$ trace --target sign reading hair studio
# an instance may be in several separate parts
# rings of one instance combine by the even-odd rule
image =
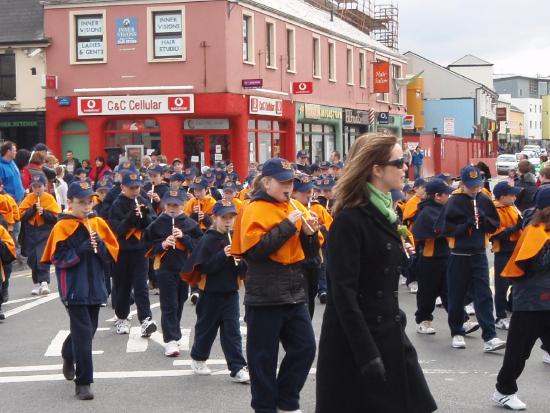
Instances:
[[[154,14],[154,53],[156,58],[168,58],[179,57],[183,55],[183,26],[182,11],[174,11],[172,12],[159,12]]]
[[[129,96],[78,97],[78,116],[107,115],[128,115],[151,114],[166,114],[189,113],[194,113],[194,95],[190,94],[183,94],[179,95],[151,95]]]

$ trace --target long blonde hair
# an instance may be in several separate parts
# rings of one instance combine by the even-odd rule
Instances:
[[[371,180],[372,170],[375,164],[380,164],[389,160],[394,146],[398,143],[397,138],[393,135],[377,133],[369,133],[363,135],[356,139],[350,150],[342,175],[334,188],[335,200],[334,211],[335,216],[340,210],[368,204],[370,195],[366,183]]]

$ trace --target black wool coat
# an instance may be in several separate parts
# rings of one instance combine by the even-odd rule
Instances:
[[[317,397],[317,413],[345,412],[350,413],[428,413],[436,410],[436,405],[427,385],[414,348],[405,333],[406,319],[398,304],[398,281],[404,258],[403,246],[396,225],[392,225],[371,203],[366,206],[345,209],[338,213],[331,227],[328,238],[327,269],[331,287],[324,315],[319,346],[316,389]],[[386,370],[387,382],[372,379],[361,373],[374,358],[381,357]]]

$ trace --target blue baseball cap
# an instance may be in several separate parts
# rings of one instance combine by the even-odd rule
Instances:
[[[87,173],[86,172],[83,168],[78,168],[74,171],[74,175],[79,175],[83,173]]]
[[[225,162],[221,161],[216,163],[215,164],[215,169],[218,170],[225,170],[226,167]]]
[[[202,177],[196,177],[191,185],[191,188],[194,189],[206,189],[209,185],[209,183],[207,179],[201,176]]]
[[[294,178],[294,191],[304,193],[314,188],[314,183],[310,176],[306,175],[299,175]]]
[[[114,175],[113,171],[109,169],[110,170],[106,170],[103,174],[103,177],[112,177]]]
[[[391,192],[392,201],[395,202],[401,201],[401,200],[405,199],[405,196],[401,190],[395,189],[393,189],[389,192]]]
[[[446,183],[443,179],[435,178],[428,182],[425,186],[426,193],[430,195],[434,195],[439,193],[450,194],[453,192],[453,188]]]
[[[497,199],[502,196],[511,195],[515,195],[519,194],[522,190],[522,189],[523,188],[510,186],[506,181],[502,181],[498,183],[497,183],[493,189],[493,194],[496,199]]]
[[[209,171],[205,173],[202,176],[210,183],[214,182],[217,179],[212,171]]]
[[[409,184],[405,184],[402,191],[405,193],[408,193],[412,191],[413,189],[413,187]]]
[[[235,192],[239,191],[238,190],[236,183],[232,181],[229,181],[225,183],[223,187],[223,191],[229,190]]]
[[[181,190],[168,190],[164,195],[161,201],[165,204],[172,203],[179,205],[183,205],[184,204],[186,199],[186,195],[185,191]]]
[[[291,163],[284,159],[276,157],[269,160],[264,163],[262,170],[262,177],[271,177],[275,179],[280,182],[288,181],[294,179],[294,172]]]
[[[142,186],[142,182],[139,175],[138,176],[137,172],[129,171],[131,172],[124,173],[123,176],[121,184],[124,186],[129,187]]]
[[[31,177],[31,181],[30,185],[42,185],[46,186],[47,185],[47,181],[45,175],[43,174],[32,174]]]
[[[543,188],[538,190],[535,196],[535,207],[538,209],[543,209],[550,206],[550,188],[544,187]]]
[[[254,179],[257,175],[256,173],[250,173],[246,178],[246,183],[247,181],[248,185],[252,185],[250,184],[252,183]]]
[[[71,199],[76,198],[81,199],[93,195],[94,191],[90,183],[86,181],[82,182],[74,182],[69,185],[67,192],[67,198]]]
[[[224,199],[216,202],[213,208],[213,214],[217,216],[222,216],[228,213],[233,213],[231,214],[237,215],[237,212],[235,208],[233,203]]]
[[[328,169],[332,166],[331,162],[327,161],[322,161],[320,164],[320,168],[323,169]]]
[[[113,180],[107,177],[103,177],[98,183],[97,188],[97,190],[106,189],[110,190],[113,186]]]
[[[196,174],[194,172],[190,171],[191,172],[186,172],[184,175],[185,180],[193,180],[196,176]]]
[[[414,181],[413,188],[422,187],[426,185],[426,181],[422,178],[418,178]]]
[[[150,175],[159,174],[159,175],[163,173],[163,167],[160,165],[153,165],[147,169],[147,173]]]
[[[175,173],[169,177],[169,181],[171,182],[178,181],[183,182],[185,179],[184,175],[180,173]]]
[[[301,150],[300,149],[297,153],[296,158],[308,158],[309,156],[305,151]]]
[[[461,179],[465,186],[469,188],[480,187],[483,185],[484,180],[480,170],[476,167],[472,165],[469,165],[461,169],[460,175]]]
[[[344,163],[340,161],[340,162],[335,163],[330,166],[334,167],[332,168],[343,169],[344,165]]]
[[[327,190],[331,189],[335,186],[336,182],[333,177],[329,176],[330,177],[325,177],[316,181],[316,187],[321,190]]]
[[[448,173],[441,173],[435,178],[441,179],[445,181],[454,180],[454,177],[452,176]]]

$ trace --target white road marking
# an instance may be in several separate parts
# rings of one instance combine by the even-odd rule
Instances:
[[[8,373],[23,372],[46,371],[53,371],[62,369],[62,364],[57,364],[55,365],[44,365],[32,366],[10,367],[4,367],[0,368],[0,373]]]
[[[109,327],[101,327],[97,328],[97,331],[109,331],[112,329]]]
[[[191,329],[181,329],[182,337],[179,341],[179,346],[181,350],[185,351],[189,351],[190,349],[190,339]]]
[[[66,338],[70,332],[69,330],[59,330],[58,332],[51,342],[46,351],[44,355],[46,357],[57,357],[61,356],[61,351],[63,343]]]
[[[159,303],[155,303],[150,305],[150,309],[152,309],[160,307],[160,301]],[[130,316],[137,315],[137,310],[134,310],[129,313]]]
[[[127,353],[139,352],[143,352],[147,350],[149,341],[147,338],[141,338],[141,327],[131,327],[126,350]]]
[[[206,362],[207,365],[227,365],[227,363],[225,359],[208,359]],[[191,366],[192,360],[190,359],[188,360],[176,360],[173,362],[173,366]]]
[[[7,318],[38,306],[40,305],[59,298],[59,293],[52,293],[48,295],[31,302],[7,311],[4,313],[6,318]]]
[[[5,305],[14,304],[16,303],[30,301],[35,300],[41,298],[40,296],[31,296],[33,297],[28,297],[19,299],[11,300],[3,304]]]

